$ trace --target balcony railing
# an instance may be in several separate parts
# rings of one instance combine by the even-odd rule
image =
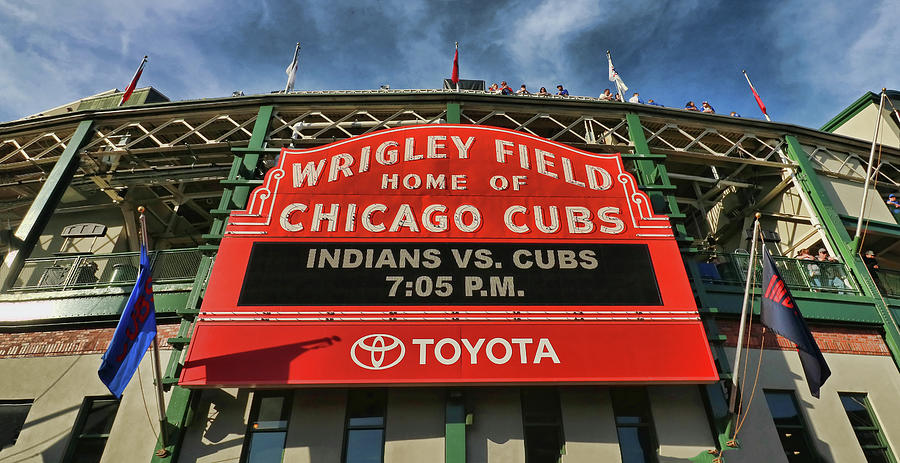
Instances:
[[[39,291],[76,289],[133,285],[137,279],[140,257],[139,252],[52,257],[27,259],[10,291]],[[195,278],[202,256],[198,248],[154,251],[149,254],[154,283],[168,283],[191,282]]]
[[[884,269],[876,269],[873,274],[876,284],[885,296],[900,298],[900,271]]]
[[[859,290],[844,264],[839,262],[824,262],[809,260],[802,260],[785,257],[773,257],[780,274],[790,288],[805,291],[858,294]],[[703,283],[714,284],[727,284],[744,285],[750,260],[749,254],[733,253],[702,253],[697,255],[697,266]],[[761,258],[755,267],[756,281],[760,283],[762,275]],[[898,290],[900,290],[900,281],[898,281]]]

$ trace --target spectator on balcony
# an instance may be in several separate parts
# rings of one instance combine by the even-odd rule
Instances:
[[[692,101],[688,101],[685,105],[684,109],[690,111],[695,111],[699,112],[700,110],[696,107],[694,102]]]
[[[604,90],[604,91],[598,98],[603,101],[609,101],[613,99],[613,96],[609,88],[608,88]]]
[[[542,96],[550,96],[550,95],[546,88],[542,86],[537,94],[537,95]]]
[[[740,118],[741,116],[740,114],[734,111],[732,111],[729,116],[736,117]]]
[[[629,97],[629,102],[633,103],[637,103],[641,104],[645,103],[640,99],[639,94],[638,92],[634,92],[632,97],[630,99]]]
[[[900,215],[900,201],[898,201],[896,194],[891,193],[886,201],[886,205],[891,209],[892,213],[896,215]]]
[[[812,256],[810,251],[809,248],[803,248],[797,252],[796,259],[805,260],[815,260],[817,259],[813,256]]]
[[[702,112],[707,113],[715,113],[715,111],[711,105],[706,101],[703,101],[701,107],[702,105]]]
[[[531,95],[531,94],[527,89],[525,84],[522,84],[519,90],[516,91],[516,94],[519,95]]]
[[[556,95],[561,96],[565,96],[563,97],[569,96],[569,91],[564,88],[562,84],[558,84],[557,87],[558,91]]]
[[[503,95],[512,95],[514,92],[512,88],[508,85],[506,81],[502,81],[500,85],[500,93]]]
[[[863,260],[876,286],[881,293],[885,292],[880,280],[878,271],[879,267],[874,251],[868,250],[863,258]]]
[[[831,288],[842,289],[846,286],[842,276],[843,270],[842,266],[832,265],[827,265],[822,268],[822,281],[830,285]],[[835,263],[839,262],[836,258],[832,257],[825,248],[819,248],[817,259],[820,262]]]
[[[647,104],[650,105],[662,107],[664,106],[660,104],[654,101],[656,100],[652,99],[653,98],[647,100]]]
[[[494,93],[492,94],[500,93],[499,87],[497,83],[492,83],[490,87],[487,90],[488,93]]]

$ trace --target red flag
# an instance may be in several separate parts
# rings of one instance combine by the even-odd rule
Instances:
[[[458,54],[458,44],[457,42],[456,49],[453,64],[451,80],[454,84],[458,86],[459,82],[459,77]]]
[[[119,103],[119,107],[126,102],[127,102],[136,87],[138,81],[142,73],[143,68],[148,59],[145,55],[139,67],[133,77],[131,81],[125,90]]]
[[[760,107],[761,111],[764,115],[768,117],[766,107],[759,96],[754,87],[750,81],[749,77],[745,71],[743,71],[749,85],[759,107]]]

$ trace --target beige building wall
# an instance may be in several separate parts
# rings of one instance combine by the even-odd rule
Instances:
[[[391,388],[388,393],[385,433],[384,463],[417,463],[427,461],[440,462],[444,461],[445,408],[446,388]]]
[[[347,389],[299,389],[294,393],[293,408],[289,422],[285,445],[284,461],[302,463],[340,463],[345,425]]]
[[[61,462],[71,438],[72,430],[85,396],[112,396],[97,376],[101,355],[91,355],[0,359],[0,400],[25,399],[34,400],[23,428],[15,445],[0,452],[0,463],[22,462]],[[149,352],[141,363],[138,371],[125,390],[101,461],[105,463],[151,461],[159,428],[155,390],[153,384],[152,361]],[[160,358],[164,362],[168,359],[169,351],[163,351]]]
[[[619,463],[621,459],[613,410],[608,388],[602,387],[576,387],[572,388],[559,388],[566,454],[562,457],[562,463],[586,463],[600,462]]]
[[[517,387],[508,388],[481,388],[466,390],[467,412],[473,413],[473,424],[467,427],[466,458],[467,463],[523,463],[525,457],[520,395]]]
[[[839,392],[866,393],[895,456],[900,438],[900,374],[890,357],[840,354],[824,354],[833,374],[821,389],[820,400],[811,396],[796,351],[764,350],[763,361],[758,388],[745,423],[738,437],[744,447],[740,450],[726,453],[728,462],[767,463],[786,462],[773,421],[763,394],[764,389],[793,391],[808,428],[813,445],[824,461],[839,463],[862,463],[866,461],[838,396]],[[759,349],[751,349],[749,370],[755,371]],[[729,356],[733,360],[734,349],[726,349]]]
[[[211,389],[202,391],[199,404],[192,422],[186,430],[178,462],[216,463],[237,462],[240,457],[249,416],[250,400],[251,392],[246,389]]]
[[[659,463],[686,462],[697,455],[715,447],[699,388],[695,385],[676,385],[672,386],[652,386],[647,388],[659,447]]]
[[[878,108],[878,104],[874,103],[869,105],[842,125],[836,129],[833,133],[865,140],[871,143],[875,128],[875,124],[877,120]],[[879,137],[884,145],[896,148],[900,148],[900,129],[889,118],[885,110],[882,119],[881,132]]]

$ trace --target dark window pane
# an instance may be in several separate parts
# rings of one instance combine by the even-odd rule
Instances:
[[[386,402],[386,390],[382,389],[354,389],[350,391],[348,402],[348,426],[352,427],[359,426],[383,426]]]
[[[29,411],[31,407],[31,403],[0,403],[0,450],[10,447],[14,445],[25,422]]]
[[[800,463],[815,462],[814,456],[811,450],[808,446],[804,430],[800,429],[787,431],[779,430],[779,435],[786,457],[790,463]]]
[[[561,414],[558,394],[557,390],[550,388],[526,388],[522,390],[523,414],[523,419],[526,423],[531,422],[551,423],[560,421]]]
[[[651,463],[656,461],[655,456],[655,450],[653,447],[649,429],[643,426],[641,427],[618,427],[617,431],[622,459],[622,463]]]
[[[615,388],[610,391],[617,424],[624,425],[644,423],[649,423],[651,420],[649,402],[646,392],[643,388]]]
[[[868,463],[890,463],[885,450],[881,449],[868,449],[864,450],[864,454]]]
[[[791,393],[785,392],[774,392],[766,391],[765,396],[772,416],[775,423],[776,427],[783,425],[801,425],[803,424]]]
[[[276,463],[282,461],[286,432],[263,432],[261,433],[253,433],[250,442],[247,463]]]
[[[274,396],[272,397],[262,397],[260,401],[259,410],[257,420],[260,421],[281,421],[283,409],[284,407],[285,397],[281,396]]]
[[[344,463],[381,463],[383,450],[383,429],[357,429],[347,431],[346,458]]]
[[[877,430],[858,430],[858,428],[855,432],[857,438],[862,446],[881,446],[882,444],[879,439],[879,434]]]
[[[853,427],[863,426],[864,427],[870,427],[875,426],[870,415],[865,402],[865,395],[859,394],[841,394],[840,397],[844,408]]]
[[[110,399],[99,399],[93,401],[80,434],[84,435],[101,434],[108,434],[114,421],[119,404],[118,400]]]
[[[106,438],[88,438],[77,440],[72,454],[73,458],[69,461],[72,463],[96,463],[100,461],[106,444]]]
[[[558,426],[526,426],[525,431],[526,463],[557,463],[559,459],[562,446],[560,435],[560,431]]]

